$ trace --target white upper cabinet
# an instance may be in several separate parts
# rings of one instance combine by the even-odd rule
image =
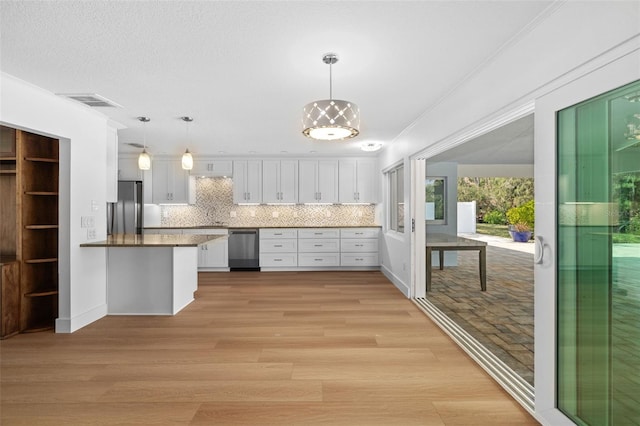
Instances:
[[[343,159],[339,160],[339,203],[374,203],[377,201],[376,192],[378,179],[376,179],[376,159],[361,158],[359,159]]]
[[[194,161],[193,169],[189,173],[194,176],[217,177],[231,177],[233,173],[233,160],[224,160],[200,159]]]
[[[338,203],[338,160],[299,160],[299,180],[298,203]]]
[[[262,183],[263,187],[262,194],[262,199],[264,203],[296,203],[298,194],[298,160],[263,160],[262,167]]]
[[[252,203],[262,203],[262,161],[258,160],[237,160],[233,162],[233,201],[235,204]]]
[[[188,171],[182,169],[181,163],[181,159],[153,159],[152,166],[153,173],[152,178],[153,182],[152,195],[153,193],[152,202],[155,204],[195,204],[195,179],[189,176]]]

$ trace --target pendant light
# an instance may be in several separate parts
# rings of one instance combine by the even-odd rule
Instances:
[[[185,152],[182,156],[182,169],[187,170],[192,170],[193,166],[193,157],[188,148],[187,148]],[[186,141],[188,145],[190,143],[189,132],[189,123],[193,121],[192,117],[184,116],[180,118],[185,122],[186,126]]]
[[[140,154],[138,158],[138,166],[140,170],[150,170],[151,166],[151,159],[149,155],[146,150],[146,125],[150,120],[150,118],[141,116],[142,117],[138,117],[138,120],[143,123],[144,133],[144,141],[143,150]]]
[[[315,101],[308,104],[303,108],[303,116],[302,120],[303,128],[303,134],[310,138],[320,140],[340,140],[352,138],[359,134],[360,118],[360,114],[358,106],[352,102],[341,100],[335,100],[332,96],[332,65],[338,61],[338,56],[334,53],[328,53],[323,56],[323,62],[329,65],[329,99]]]

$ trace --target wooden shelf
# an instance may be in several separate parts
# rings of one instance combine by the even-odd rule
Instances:
[[[17,157],[15,156],[0,156],[0,162],[15,162],[17,161]]]
[[[26,195],[37,196],[58,196],[59,194],[58,192],[40,191],[26,191],[25,193]]]
[[[25,157],[26,162],[27,161],[36,162],[55,163],[59,163],[59,161],[58,159],[39,157]]]
[[[25,260],[25,263],[30,264],[49,263],[57,262],[58,260],[58,258],[43,258],[41,259],[33,259]]]
[[[28,293],[23,296],[27,297],[42,297],[55,295],[59,294],[57,290],[50,290],[52,291],[48,291],[38,292]]]
[[[6,169],[0,169],[0,174],[10,174],[15,175],[17,173],[15,169],[8,170]]]
[[[42,229],[58,229],[59,227],[57,224],[55,225],[29,225],[25,226],[25,229],[37,230]]]

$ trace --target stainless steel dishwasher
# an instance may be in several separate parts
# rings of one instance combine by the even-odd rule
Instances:
[[[259,248],[258,229],[229,229],[228,246],[229,267],[231,271],[259,271]]]

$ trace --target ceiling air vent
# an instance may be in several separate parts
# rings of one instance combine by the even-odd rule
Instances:
[[[111,107],[122,108],[122,106],[104,97],[97,94],[91,93],[59,93],[56,95],[63,97],[82,103],[91,107]]]

